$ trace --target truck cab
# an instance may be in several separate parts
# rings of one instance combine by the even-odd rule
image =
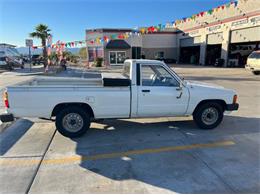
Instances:
[[[189,99],[189,92],[181,78],[166,65],[162,61],[148,60],[126,60],[124,66],[124,75],[130,75],[131,84],[132,92],[132,104],[131,117],[152,117],[173,116],[182,115],[186,112]]]

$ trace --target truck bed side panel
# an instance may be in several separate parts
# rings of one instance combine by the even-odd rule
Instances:
[[[9,112],[14,114],[15,117],[39,117],[50,118],[52,111],[57,104],[64,103],[86,103],[92,107],[95,117],[96,118],[128,118],[130,114],[130,87],[94,87],[90,88],[82,87],[40,87],[42,88],[34,87],[9,87],[8,90],[10,107],[8,110]]]

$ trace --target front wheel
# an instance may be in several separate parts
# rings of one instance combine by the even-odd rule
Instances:
[[[198,127],[202,128],[203,129],[212,129],[216,127],[222,122],[223,118],[223,107],[218,103],[212,102],[208,102],[201,105],[197,108],[193,114],[193,118]]]
[[[76,106],[71,106],[66,108],[65,108],[58,113],[56,117],[56,127],[59,132],[63,135],[71,138],[78,137],[86,133],[90,126],[90,115],[81,108]]]
[[[260,75],[260,71],[253,71],[252,73],[255,75]]]

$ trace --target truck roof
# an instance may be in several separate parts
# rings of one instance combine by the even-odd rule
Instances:
[[[139,63],[157,63],[157,64],[162,62],[158,60],[141,59],[127,59],[126,62],[129,61]]]

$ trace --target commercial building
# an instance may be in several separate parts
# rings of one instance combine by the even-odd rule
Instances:
[[[259,49],[260,37],[260,0],[240,0],[234,5],[227,6],[221,5],[209,14],[200,14],[204,12],[195,14],[197,17],[191,20],[182,20],[176,25],[168,25],[164,31],[156,32],[149,34],[131,34],[132,29],[96,29],[86,30],[86,37],[87,39],[105,35],[109,36],[114,33],[129,33],[132,35],[125,39],[112,40],[107,43],[94,44],[88,45],[89,57],[90,62],[97,56],[104,57],[106,65],[119,65],[123,63],[124,58],[136,58],[159,59],[165,59],[172,62],[175,60],[179,63],[189,63],[193,64],[210,65],[214,64],[216,59],[220,58],[224,60],[223,66],[243,66],[246,62],[247,56],[254,50]]]

